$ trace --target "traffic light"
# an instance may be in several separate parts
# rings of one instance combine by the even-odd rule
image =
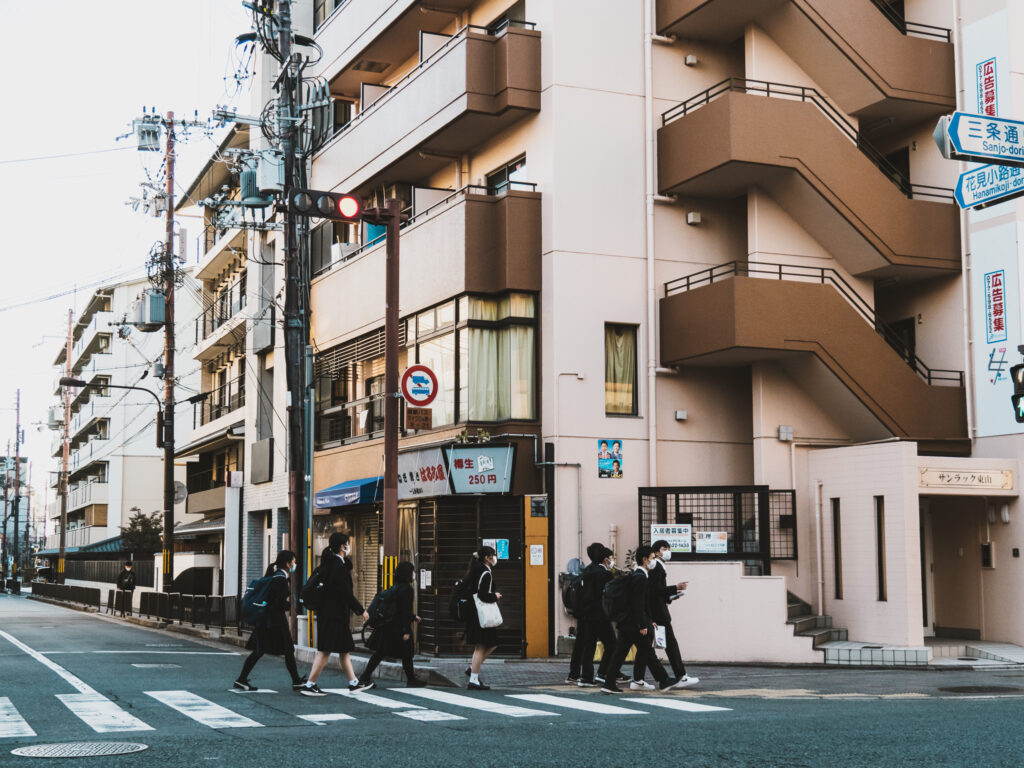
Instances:
[[[1014,393],[1011,397],[1011,401],[1013,405],[1015,419],[1017,423],[1024,423],[1024,364],[1018,364],[1010,368],[1010,374],[1014,388]]]
[[[297,189],[292,191],[289,197],[289,204],[293,212],[300,215],[320,217],[337,221],[361,221],[362,207],[360,200],[352,195],[305,189]]]

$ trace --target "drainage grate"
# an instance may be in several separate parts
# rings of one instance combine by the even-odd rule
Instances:
[[[1024,689],[1018,687],[1004,686],[960,686],[956,687],[949,687],[939,688],[940,691],[950,693],[975,694],[997,694],[1016,693],[1020,692]]]
[[[148,749],[148,745],[138,743],[116,742],[72,742],[55,744],[40,744],[19,748],[12,750],[12,754],[20,756],[43,758],[69,758],[91,756],[109,756],[134,753]]]

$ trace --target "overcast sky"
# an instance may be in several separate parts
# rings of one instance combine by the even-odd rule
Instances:
[[[98,280],[142,273],[150,246],[163,237],[164,221],[133,212],[125,203],[146,177],[145,169],[158,170],[160,154],[136,152],[132,138],[117,141],[144,107],[191,117],[197,109],[202,119],[234,93],[235,35],[249,31],[250,15],[239,0],[76,0],[0,0],[0,52],[5,102],[0,117],[0,205],[3,276],[0,280],[0,455],[15,432],[15,393],[20,387],[26,444],[21,451],[33,461],[33,482],[40,505],[48,471],[57,468],[48,456],[52,434],[33,426],[56,401],[49,389],[57,370],[51,366],[66,333],[67,309],[80,310]],[[215,147],[211,140],[196,132],[179,155],[177,180],[184,189]],[[234,103],[249,104],[247,90]]]

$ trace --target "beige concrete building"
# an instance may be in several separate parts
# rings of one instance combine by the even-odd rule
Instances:
[[[510,551],[495,576],[507,598],[502,651],[543,656],[575,625],[558,596],[558,576],[595,539],[611,545],[621,564],[630,550],[673,527],[678,547],[671,569],[691,581],[687,597],[672,606],[685,630],[684,655],[697,659],[860,662],[880,650],[888,663],[922,663],[933,656],[927,637],[1024,643],[1024,614],[1007,605],[1020,582],[1019,439],[1004,372],[993,400],[988,352],[980,353],[985,314],[973,266],[992,237],[1015,243],[1016,203],[963,217],[952,199],[960,166],[942,158],[931,137],[937,118],[959,107],[973,112],[993,87],[1008,107],[1015,75],[1005,32],[1020,21],[997,3],[861,0],[640,0],[460,0],[444,8],[414,0],[331,0],[314,4],[314,35],[325,53],[317,69],[334,98],[333,123],[312,157],[311,187],[361,195],[367,205],[397,196],[410,216],[401,236],[401,365],[426,364],[438,378],[429,429],[403,428],[399,491],[403,556],[417,559],[422,651],[444,653],[461,647],[444,604],[472,549],[486,539],[506,540]],[[374,226],[324,223],[312,231],[311,317],[317,394],[314,533],[353,532],[365,592],[372,595],[378,555],[383,376],[384,244]],[[998,55],[994,87],[983,63]],[[996,342],[1012,363],[1013,339]]]

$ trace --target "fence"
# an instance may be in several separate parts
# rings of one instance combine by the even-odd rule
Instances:
[[[123,560],[115,560],[91,561],[85,560],[67,560],[65,564],[65,578],[83,581],[88,581],[108,583],[116,583],[118,577],[123,569]],[[133,570],[137,587],[154,587],[154,563],[152,559],[133,561]]]
[[[171,623],[186,624],[208,628],[215,627],[222,629],[233,628],[237,631],[241,632],[240,598],[236,596],[185,595],[177,593],[153,592],[145,592],[140,595],[140,605],[138,613],[148,618],[157,618]]]
[[[99,609],[101,605],[101,592],[100,588],[74,586],[63,584],[53,584],[37,582],[32,584],[32,594],[62,601],[82,604]]]

